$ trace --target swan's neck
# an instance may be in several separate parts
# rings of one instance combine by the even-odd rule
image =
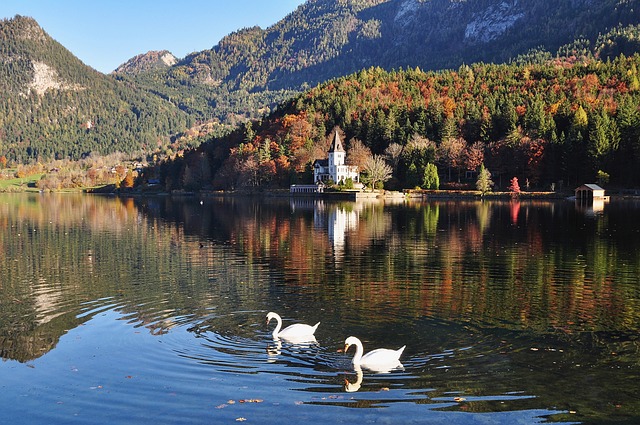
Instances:
[[[277,322],[277,324],[273,332],[272,331],[272,336],[275,338],[277,338],[279,332],[282,326],[282,321],[280,317],[279,316],[275,316],[275,318]]]
[[[360,364],[363,353],[363,347],[362,345],[359,341],[355,343],[356,348],[356,352],[353,358],[352,364],[353,363],[354,365],[358,365]]]

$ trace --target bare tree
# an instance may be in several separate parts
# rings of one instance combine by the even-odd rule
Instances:
[[[463,153],[463,157],[464,165],[467,170],[477,170],[479,166],[483,163],[484,159],[484,151],[485,147],[483,142],[478,141],[469,146],[465,149]]]
[[[403,147],[399,144],[394,142],[389,145],[385,150],[385,154],[392,165],[393,169],[396,169],[402,153]]]
[[[453,168],[459,171],[464,158],[463,155],[464,150],[467,144],[463,138],[447,138],[441,142],[437,152],[439,158],[442,164],[448,166],[449,172],[449,181],[451,181],[451,169]]]
[[[354,165],[358,167],[358,172],[364,171],[364,166],[368,158],[370,158],[372,154],[370,149],[364,145],[364,144],[360,139],[352,138],[349,143],[349,148],[347,154],[346,161],[347,165]]]
[[[384,157],[377,155],[369,157],[365,163],[363,179],[365,183],[369,183],[374,190],[377,182],[385,182],[391,178],[393,170],[385,161]]]

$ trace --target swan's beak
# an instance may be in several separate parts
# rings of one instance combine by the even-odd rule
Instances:
[[[350,346],[349,344],[345,344],[344,348],[344,352],[345,354]]]

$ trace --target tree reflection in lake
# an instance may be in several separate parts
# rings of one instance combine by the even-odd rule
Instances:
[[[185,332],[192,337],[172,352],[220,371],[268,367],[255,365],[262,357],[270,369],[283,364],[301,374],[294,379],[308,395],[344,390],[344,380],[359,383],[356,400],[307,400],[315,404],[372,406],[381,387],[402,390],[402,399],[445,411],[472,412],[544,411],[541,415],[578,410],[580,415],[556,413],[553,420],[579,421],[639,418],[640,240],[639,206],[631,202],[611,202],[595,215],[568,202],[508,201],[455,201],[386,203],[378,201],[356,203],[301,199],[254,200],[214,198],[173,200],[169,198],[120,199],[85,195],[0,195],[0,352],[3,359],[32,363],[57,347],[62,336],[112,310],[134,327],[167,342]],[[372,346],[407,346],[404,372],[384,377],[366,374],[355,381],[348,359],[335,351],[349,334],[360,335]],[[285,319],[321,324],[314,347],[277,346],[277,356],[269,356],[264,315],[269,310],[281,311]],[[159,367],[172,368],[168,357]]]

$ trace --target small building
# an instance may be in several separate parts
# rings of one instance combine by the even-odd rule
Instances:
[[[336,130],[333,141],[329,150],[327,159],[317,160],[313,163],[314,175],[314,183],[325,183],[329,181],[336,183],[345,182],[350,177],[354,183],[359,183],[359,174],[357,170],[357,166],[346,165],[346,153],[337,131]]]
[[[290,186],[290,193],[303,194],[309,194],[324,193],[324,183],[320,182],[312,185],[306,185],[294,184]]]
[[[605,190],[599,186],[595,184],[584,184],[575,189],[575,195],[576,201],[588,202],[592,202],[594,200],[608,200],[608,198],[605,194]]]

